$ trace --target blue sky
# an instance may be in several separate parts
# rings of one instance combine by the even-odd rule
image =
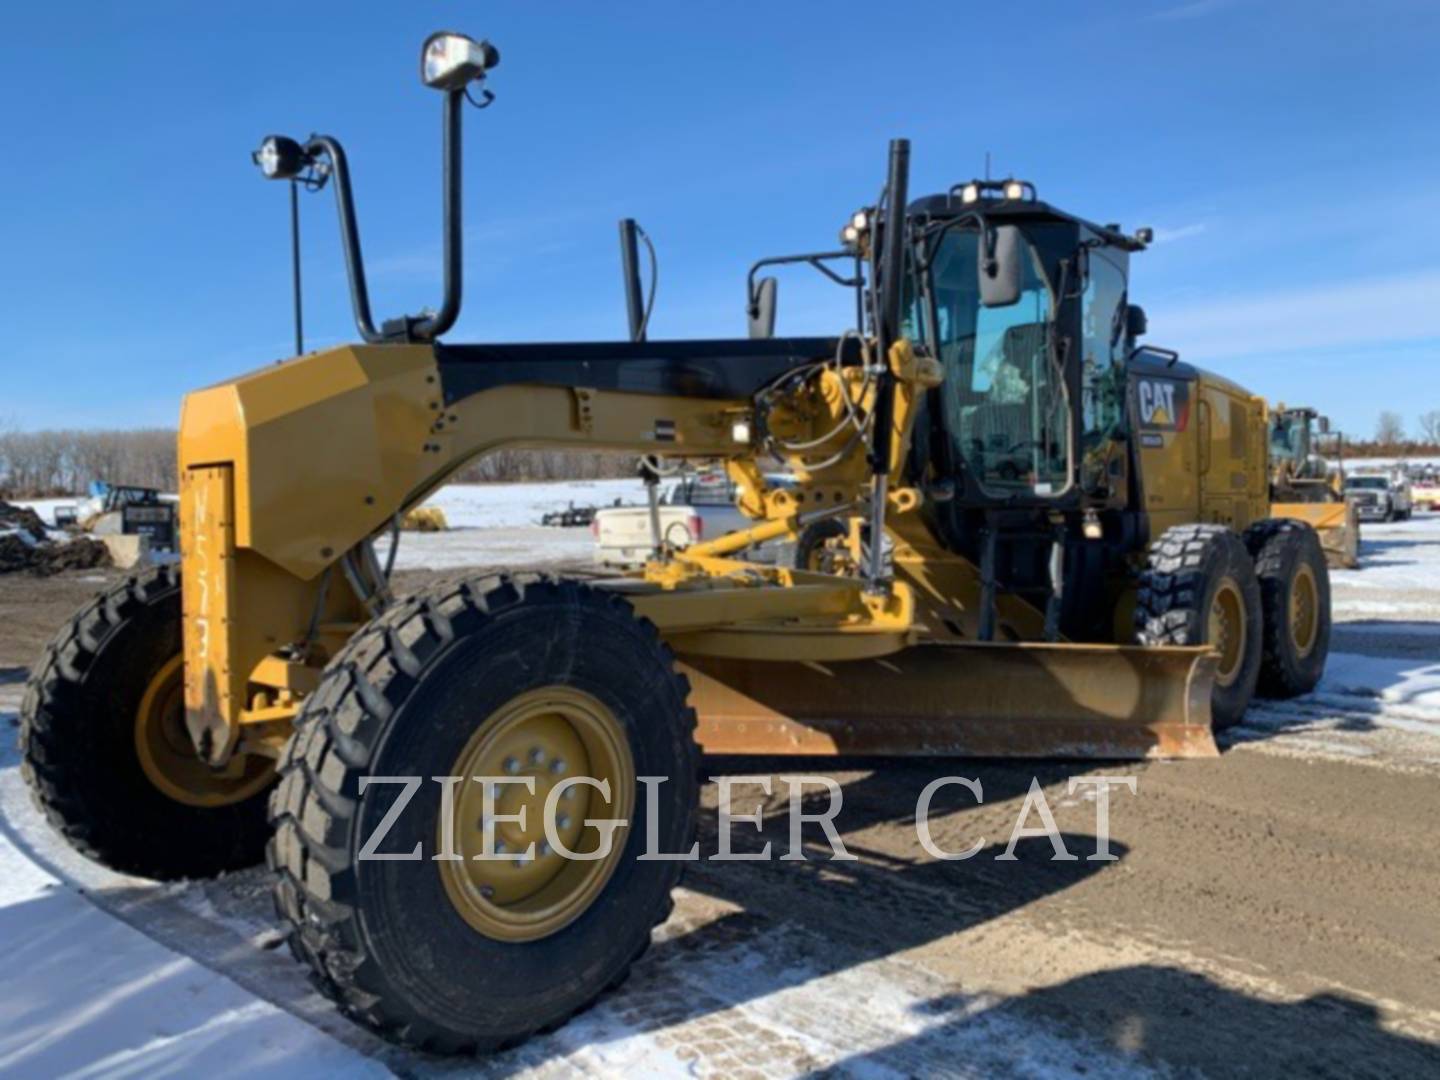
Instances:
[[[1021,17],[996,4],[692,3],[251,3],[229,6],[178,3],[12,6],[0,50],[0,93],[10,158],[0,176],[0,307],[6,323],[0,422],[26,427],[173,425],[182,392],[286,355],[291,337],[284,188],[262,182],[247,156],[266,132],[337,134],[349,149],[377,317],[439,304],[439,96],[417,82],[419,42],[442,26],[488,37],[502,49],[492,110],[466,113],[466,301],[452,340],[557,340],[623,336],[614,221],[631,213],[661,249],[661,284],[652,337],[743,334],[743,272],[757,256],[830,246],[843,219],[881,186],[887,138],[906,134],[914,143],[913,191],[941,190],[984,169],[1033,180],[1042,197],[1099,221],[1155,226],[1160,242],[1133,263],[1131,296],[1150,311],[1150,337],[1273,398],[1314,403],[1353,433],[1369,436],[1382,407],[1401,410],[1408,426],[1440,399],[1440,4],[1376,0],[1364,4],[1229,0],[1027,4]],[[309,344],[353,339],[329,191],[304,202]],[[780,331],[833,333],[845,327],[846,298],[794,271],[781,282]]]

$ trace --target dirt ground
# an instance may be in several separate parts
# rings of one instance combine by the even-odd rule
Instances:
[[[699,862],[688,872],[675,916],[625,989],[594,1018],[483,1066],[487,1071],[565,1072],[552,1065],[609,1017],[707,1074],[842,1072],[923,1075],[1011,1070],[1034,1047],[1009,1046],[1014,1032],[1043,1032],[1059,1041],[1039,1072],[1094,1072],[1095,1062],[1216,1075],[1440,1075],[1440,762],[1430,744],[1394,744],[1405,732],[1381,731],[1360,705],[1338,707],[1323,739],[1282,709],[1246,724],[1212,762],[1081,765],[954,761],[712,760],[710,775],[770,775],[825,773],[843,785],[839,832],[856,861]],[[14,687],[54,629],[115,572],[0,577],[0,691]],[[1397,629],[1363,623],[1338,627],[1333,650],[1435,658],[1435,622]],[[1020,841],[1017,861],[999,861],[1033,776],[1043,787],[1073,861],[1053,861],[1045,838]],[[938,862],[921,850],[912,819],[924,784],[944,774],[979,778],[985,802],[959,787],[945,788],[935,800],[934,839],[944,849],[982,848],[967,862]],[[1137,793],[1114,792],[1111,811],[1113,861],[1095,861],[1096,803],[1066,789],[1069,778],[1089,775],[1136,777]],[[241,875],[227,886],[204,886],[204,906],[260,925],[266,917],[262,883]],[[787,819],[777,797],[762,836],[742,843],[788,845]],[[205,954],[195,935],[157,917],[153,933],[175,947]],[[702,852],[714,852],[716,785],[706,785]],[[384,1063],[411,1074],[449,1070],[379,1048]],[[372,1046],[341,1020],[323,1026],[356,1045]],[[289,984],[251,973],[273,999]],[[901,1019],[890,1019],[897,993],[906,1001]]]

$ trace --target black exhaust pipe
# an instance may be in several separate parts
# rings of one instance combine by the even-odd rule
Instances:
[[[894,404],[895,378],[889,367],[889,349],[901,336],[901,314],[907,235],[908,179],[910,145],[907,139],[893,139],[890,144],[885,210],[878,223],[883,229],[883,250],[874,267],[879,287],[876,317],[877,362],[882,368],[877,382],[869,463],[872,476],[868,562],[864,573],[869,593],[884,593],[888,588],[884,573],[884,532],[889,474],[892,466],[891,437]]]
[[[890,431],[893,414],[893,378],[888,369],[888,350],[901,336],[901,309],[905,268],[906,222],[910,145],[908,139],[893,139],[890,144],[885,213],[881,218],[883,248],[878,263],[879,304],[876,314],[878,355],[877,362],[887,366],[880,378],[875,407],[875,421],[872,433],[871,468],[878,477],[890,472]]]
[[[624,281],[627,317],[630,340],[637,343],[646,339],[645,306],[639,268],[638,239],[638,225],[633,218],[624,218],[619,221],[622,274]]]

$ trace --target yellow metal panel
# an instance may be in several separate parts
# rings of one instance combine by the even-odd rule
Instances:
[[[733,419],[749,415],[746,403],[587,391],[582,419],[571,387],[505,386],[471,396],[448,407],[443,400],[433,350],[427,346],[384,345],[336,348],[265,368],[237,380],[188,395],[182,413],[180,449],[182,467],[229,463],[234,469],[235,544],[254,551],[302,580],[311,580],[355,544],[386,525],[393,514],[414,505],[464,463],[497,447],[573,447],[725,456],[743,449],[733,442]],[[673,424],[674,441],[657,445],[655,432],[659,419]]]
[[[243,697],[245,672],[235,673],[231,664],[236,630],[232,471],[228,464],[182,470],[180,516],[182,556],[182,602],[187,726],[199,746],[213,743],[217,732],[223,734]]]
[[[1227,380],[1206,373],[1198,380],[1199,411],[1201,520],[1225,524],[1241,530],[1267,514],[1268,467],[1265,449],[1265,402]]]
[[[1196,521],[1200,512],[1200,474],[1203,468],[1203,448],[1199,442],[1202,404],[1197,391],[1183,425],[1173,430],[1146,430],[1138,433],[1140,474],[1145,510],[1150,519],[1152,535],[1157,536],[1173,525]]]

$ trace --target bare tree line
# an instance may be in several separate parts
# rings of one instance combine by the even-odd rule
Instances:
[[[98,430],[71,429],[26,431],[0,429],[0,498],[44,497],[83,493],[93,479],[176,491],[176,432],[172,429]],[[463,467],[453,479],[469,483],[583,480],[635,476],[635,456],[619,453],[508,449],[497,451]],[[1381,413],[1374,440],[1347,440],[1346,454],[1355,456],[1380,455],[1393,456],[1440,455],[1440,408],[1419,415],[1414,439],[1406,439],[1403,418],[1393,410]]]
[[[494,452],[467,465],[456,474],[455,479],[461,482],[500,482],[582,480],[631,477],[636,475],[637,458],[630,454],[547,450],[524,450],[508,449]]]
[[[92,479],[159,488],[170,492],[176,489],[176,432],[168,429],[140,429],[132,430],[0,430],[0,495],[12,498],[76,494],[84,492]]]
[[[1418,415],[1413,438],[1407,438],[1405,422],[1401,413],[1393,410],[1382,411],[1377,420],[1374,440],[1355,440],[1350,447],[1359,455],[1369,454],[1391,456],[1440,455],[1440,409],[1433,409]]]
[[[48,497],[85,493],[91,480],[150,487],[176,492],[176,433],[173,429],[0,431],[0,498]],[[463,482],[504,482],[610,478],[635,476],[635,459],[630,455],[594,452],[501,450],[464,467],[454,478]]]

